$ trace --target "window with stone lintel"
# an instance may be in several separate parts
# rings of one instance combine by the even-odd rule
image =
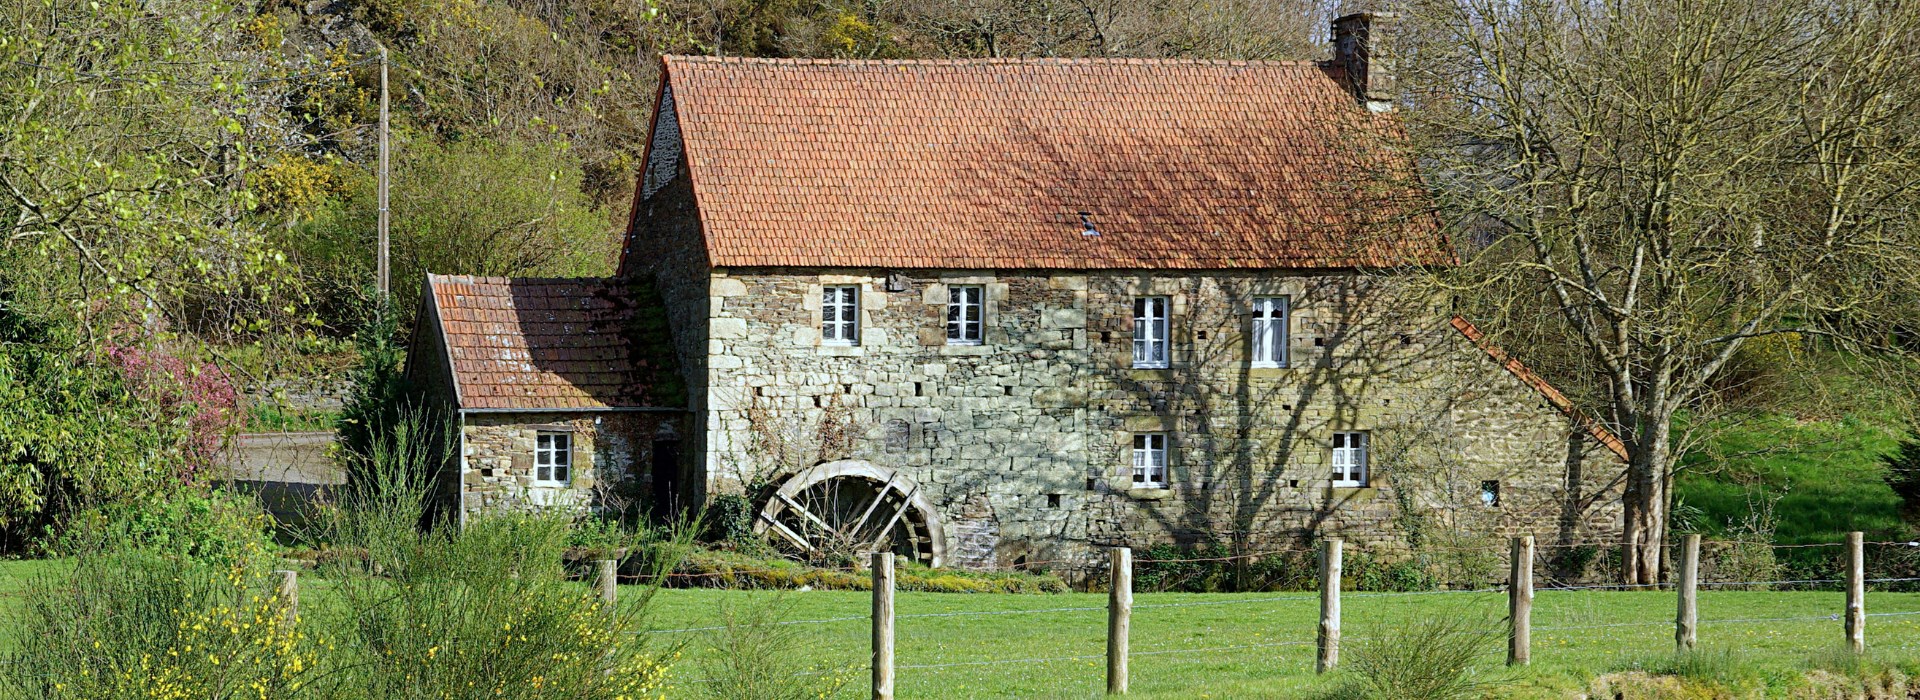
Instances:
[[[550,485],[570,483],[571,476],[572,437],[571,433],[542,431],[536,434],[534,469],[534,482]]]
[[[822,316],[821,337],[823,343],[833,345],[858,345],[859,286],[855,285],[829,285],[822,287]]]
[[[1134,437],[1132,482],[1134,488],[1166,488],[1168,480],[1168,468],[1167,433],[1136,433]]]

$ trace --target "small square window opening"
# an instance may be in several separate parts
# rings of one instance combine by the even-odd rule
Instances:
[[[1278,368],[1287,366],[1287,358],[1289,303],[1289,297],[1262,297],[1254,299],[1250,333],[1252,349],[1251,364],[1255,367]]]
[[[1332,462],[1333,466],[1332,483],[1333,487],[1364,488],[1367,484],[1368,477],[1367,442],[1368,434],[1364,432],[1339,432],[1333,434],[1332,451]]]
[[[831,345],[856,345],[858,341],[859,287],[854,285],[822,286],[822,316],[821,337],[823,343]]]
[[[1133,367],[1147,369],[1163,369],[1169,366],[1169,317],[1170,298],[1163,296],[1135,298]]]
[[[1056,509],[1061,507],[1062,501],[1062,494],[1047,494],[1047,507],[1051,509]]]
[[[1133,483],[1136,488],[1165,488],[1167,484],[1167,435],[1163,433],[1139,433],[1134,435],[1133,456]]]
[[[980,285],[953,285],[948,287],[947,326],[947,344],[952,345],[979,345],[983,343],[984,287]]]
[[[534,480],[539,483],[552,485],[569,483],[571,479],[571,434],[563,432],[543,432],[536,433],[534,469]]]
[[[1500,507],[1501,503],[1500,496],[1500,482],[1496,480],[1488,480],[1481,483],[1481,500],[1483,505],[1487,507]]]

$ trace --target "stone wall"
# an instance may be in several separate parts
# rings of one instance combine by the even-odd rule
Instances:
[[[1410,535],[1464,543],[1524,532],[1564,541],[1605,539],[1618,528],[1617,460],[1591,440],[1576,439],[1570,421],[1447,325],[1447,316],[1398,279],[1347,274],[926,271],[716,269],[708,282],[703,415],[709,493],[736,492],[820,461],[854,457],[901,470],[939,504],[954,561],[974,566],[1091,555],[1093,546],[1218,540],[1253,547],[1295,544],[1314,535],[1337,534],[1373,549],[1404,549]],[[1250,367],[1247,335],[1252,297],[1285,295],[1292,301],[1289,368]],[[1170,296],[1173,322],[1172,366],[1148,371],[1131,368],[1133,298],[1144,295]],[[986,337],[980,346],[947,346],[943,319],[949,284],[981,284],[987,290]],[[852,348],[821,343],[818,318],[822,284],[861,286],[861,342]],[[1373,479],[1363,489],[1330,487],[1330,435],[1346,429],[1370,432]],[[1171,480],[1166,489],[1134,489],[1130,478],[1132,434],[1162,430],[1170,436]],[[1499,481],[1500,506],[1481,505],[1481,485]],[[906,284],[906,291],[886,291],[889,273]]]
[[[678,159],[681,174],[663,185],[652,197],[636,198],[635,210],[620,267],[620,275],[652,279],[664,303],[680,372],[687,388],[691,453],[704,454],[710,447],[705,444],[708,389],[707,358],[718,346],[709,337],[708,327],[714,303],[709,296],[709,269],[690,178],[686,177],[684,159]],[[683,502],[691,502],[709,491],[706,470],[694,469],[682,475]]]
[[[652,481],[650,470],[654,440],[677,438],[679,412],[637,412],[517,413],[469,413],[462,419],[462,504],[465,514],[531,508],[560,508],[583,511],[592,506],[619,510],[647,504]],[[573,465],[570,481],[564,485],[547,485],[534,481],[535,436],[542,431],[563,431],[572,435]]]

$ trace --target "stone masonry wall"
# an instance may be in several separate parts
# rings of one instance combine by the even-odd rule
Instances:
[[[678,412],[584,412],[580,413],[501,413],[467,414],[463,427],[462,503],[466,514],[534,508],[559,508],[584,512],[589,506],[622,509],[629,504],[643,504],[652,479],[648,469],[655,437],[672,437],[678,430],[671,424],[680,419]],[[544,431],[568,432],[572,435],[573,467],[569,484],[547,485],[534,482],[534,453],[537,433]]]
[[[716,269],[709,282],[704,462],[710,493],[733,492],[826,459],[855,458],[901,470],[939,505],[954,562],[976,567],[1030,560],[1091,557],[1096,546],[1220,541],[1251,547],[1295,545],[1313,536],[1338,534],[1368,549],[1405,550],[1409,537],[1466,544],[1522,532],[1561,542],[1605,540],[1618,528],[1617,460],[1445,323],[1448,316],[1393,278],[1343,274],[925,271]],[[1252,297],[1285,295],[1291,299],[1290,361],[1284,369],[1251,368],[1247,338]],[[1146,294],[1172,298],[1172,367],[1145,371],[1131,367],[1133,298]],[[823,283],[861,286],[861,335],[854,348],[820,343],[819,303]],[[985,342],[977,347],[945,344],[946,285],[984,284],[987,302]],[[1366,488],[1330,487],[1330,434],[1347,429],[1370,432],[1372,477]],[[1134,489],[1131,480],[1131,435],[1148,430],[1169,434],[1171,468],[1168,489]],[[1481,486],[1498,480],[1499,506],[1482,505]],[[908,283],[905,292],[885,291],[890,272]]]

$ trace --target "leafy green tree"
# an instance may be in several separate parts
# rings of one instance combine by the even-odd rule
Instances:
[[[75,332],[55,321],[34,317],[11,303],[13,295],[0,287],[0,551],[19,552],[37,542],[70,514],[98,506],[137,501],[196,479],[209,456],[204,450],[222,439],[231,422],[195,421],[200,412],[185,384],[176,383],[172,372],[160,372],[153,353],[141,352],[142,370],[132,373],[76,343]]]
[[[611,273],[620,234],[609,209],[599,209],[582,189],[582,171],[564,146],[524,141],[498,142],[475,137],[442,146],[421,135],[398,146],[391,198],[392,292],[400,327],[405,329],[426,272],[441,274],[581,276]],[[374,221],[376,214],[371,176],[349,174],[342,198],[322,206],[312,219],[290,231],[288,245],[301,267],[311,272],[308,284],[324,308],[348,318],[364,319],[372,301],[365,288],[373,276]],[[351,331],[358,322],[336,324]]]
[[[95,338],[118,323],[200,322],[210,320],[198,310],[223,309],[211,319],[221,331],[264,329],[265,318],[285,311],[284,255],[271,246],[251,213],[258,199],[245,180],[264,155],[281,148],[285,135],[262,75],[245,55],[247,11],[222,3],[54,0],[0,5],[0,117],[0,246],[18,253],[0,280],[38,290],[32,298],[79,321],[84,337]]]

